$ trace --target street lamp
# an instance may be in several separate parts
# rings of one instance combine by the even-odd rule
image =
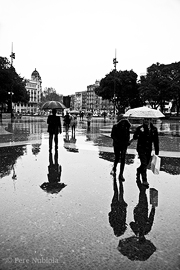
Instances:
[[[7,93],[10,95],[10,104],[9,108],[11,115],[12,118],[12,97],[14,94],[12,91]]]
[[[116,100],[117,98],[115,93],[116,85],[115,77],[116,73],[116,65],[118,62],[116,58],[116,49],[115,51],[115,58],[113,58],[114,72],[114,94],[113,98],[114,108],[114,117],[116,113],[115,107],[116,105]]]

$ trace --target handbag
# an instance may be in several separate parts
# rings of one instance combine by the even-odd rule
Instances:
[[[161,158],[158,156],[154,154],[152,158],[151,165],[151,169],[154,174],[159,174],[160,168]]]

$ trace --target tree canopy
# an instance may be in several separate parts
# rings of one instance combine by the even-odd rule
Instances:
[[[147,73],[145,76],[141,76],[140,80],[139,89],[139,93],[142,100],[144,102],[148,101],[150,105],[154,108],[161,107],[161,111],[164,112],[165,102],[170,101],[174,101],[176,104],[177,110],[179,113],[180,99],[180,62],[176,63],[174,63],[166,65],[157,63],[152,65],[151,66],[147,68]]]
[[[101,78],[100,85],[95,89],[95,93],[99,96],[100,96],[104,99],[107,99],[112,101],[115,102],[116,109],[118,109],[118,111],[124,112],[125,108],[130,106],[131,108],[136,107],[140,105],[140,102],[138,94],[137,74],[132,70],[128,71],[127,70],[123,71],[119,71],[113,70],[102,79]]]
[[[8,110],[11,111],[11,94],[12,96],[12,102],[16,102],[14,103],[20,102],[27,103],[29,100],[29,95],[26,89],[26,83],[25,79],[18,75],[15,69],[10,63],[8,59],[4,57],[0,57],[0,97],[1,95],[0,103],[3,104],[7,104],[8,106]]]
[[[51,87],[46,87],[43,92],[42,95],[42,101],[54,101],[52,100],[56,101],[60,101],[61,98],[60,95],[57,94],[55,89]]]

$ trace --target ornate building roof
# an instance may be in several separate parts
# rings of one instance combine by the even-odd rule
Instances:
[[[33,79],[37,79],[41,81],[41,76],[40,76],[38,71],[37,71],[35,67],[35,70],[32,72],[31,77]]]

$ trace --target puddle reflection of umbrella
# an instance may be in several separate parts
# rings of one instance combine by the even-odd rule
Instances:
[[[42,106],[41,109],[45,110],[48,109],[65,109],[66,108],[64,104],[59,101],[49,101],[45,102]]]
[[[126,112],[123,116],[125,117],[140,118],[160,118],[165,117],[160,111],[155,109],[150,108],[143,106],[145,107],[140,107],[132,109],[130,109],[127,111]]]
[[[48,193],[54,194],[58,193],[65,187],[67,186],[63,183],[54,183],[44,182],[40,187],[45,191]]]
[[[141,242],[137,237],[133,236],[130,237],[125,239],[120,240],[119,242],[118,249],[122,255],[127,256],[129,260],[135,261],[133,260],[143,261],[147,260],[156,250],[156,248],[150,240],[145,239],[145,236]]]

